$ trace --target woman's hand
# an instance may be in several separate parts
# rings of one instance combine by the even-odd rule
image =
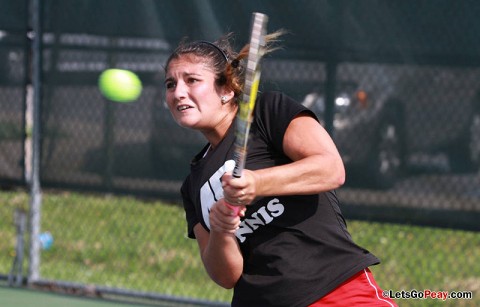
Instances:
[[[232,176],[232,173],[228,172],[222,176],[222,185],[223,187],[225,200],[232,206],[243,206],[250,205],[254,200],[256,196],[256,180],[255,173],[252,171],[244,169],[241,178],[236,178]]]
[[[238,214],[230,205],[226,203],[225,199],[221,199],[214,204],[211,208],[209,218],[211,231],[222,233],[234,234],[240,225],[240,218],[244,216],[245,212],[245,206],[239,206]]]

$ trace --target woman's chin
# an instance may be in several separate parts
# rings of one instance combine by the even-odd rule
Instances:
[[[194,129],[196,124],[196,121],[192,121],[183,119],[176,120],[176,121],[178,125],[184,128]]]

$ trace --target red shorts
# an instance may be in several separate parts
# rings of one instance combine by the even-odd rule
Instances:
[[[332,306],[397,306],[395,302],[388,298],[383,297],[382,294],[383,290],[376,283],[370,270],[367,268],[356,274],[341,284],[335,289],[319,300],[309,306],[309,307]]]

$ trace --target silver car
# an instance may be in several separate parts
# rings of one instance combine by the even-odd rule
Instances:
[[[477,172],[480,164],[480,106],[479,91],[480,69],[471,69],[370,64],[340,64],[336,73],[332,128],[330,132],[339,149],[347,169],[351,174],[360,173],[363,181],[371,187],[384,189],[392,187],[395,183],[421,155],[433,155],[441,153],[447,157],[447,170],[454,172]],[[271,70],[264,79],[264,90],[277,89],[285,92],[314,111],[322,121],[325,117],[326,111],[325,93],[326,83],[325,78],[324,67],[315,62],[290,62],[290,65],[269,62],[267,71]],[[290,74],[280,71],[288,67],[292,70],[301,70],[302,73]]]

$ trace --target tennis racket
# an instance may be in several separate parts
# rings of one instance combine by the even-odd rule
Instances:
[[[233,172],[233,177],[240,178],[244,169],[247,153],[247,148],[250,129],[260,80],[261,70],[260,62],[264,53],[266,43],[265,39],[268,16],[264,14],[255,12],[252,17],[250,42],[245,75],[244,89],[239,104],[239,109],[236,116],[236,124],[234,150],[234,157],[235,164],[232,171],[232,164],[226,165],[227,171]],[[241,207],[231,205],[229,206],[238,213]]]

